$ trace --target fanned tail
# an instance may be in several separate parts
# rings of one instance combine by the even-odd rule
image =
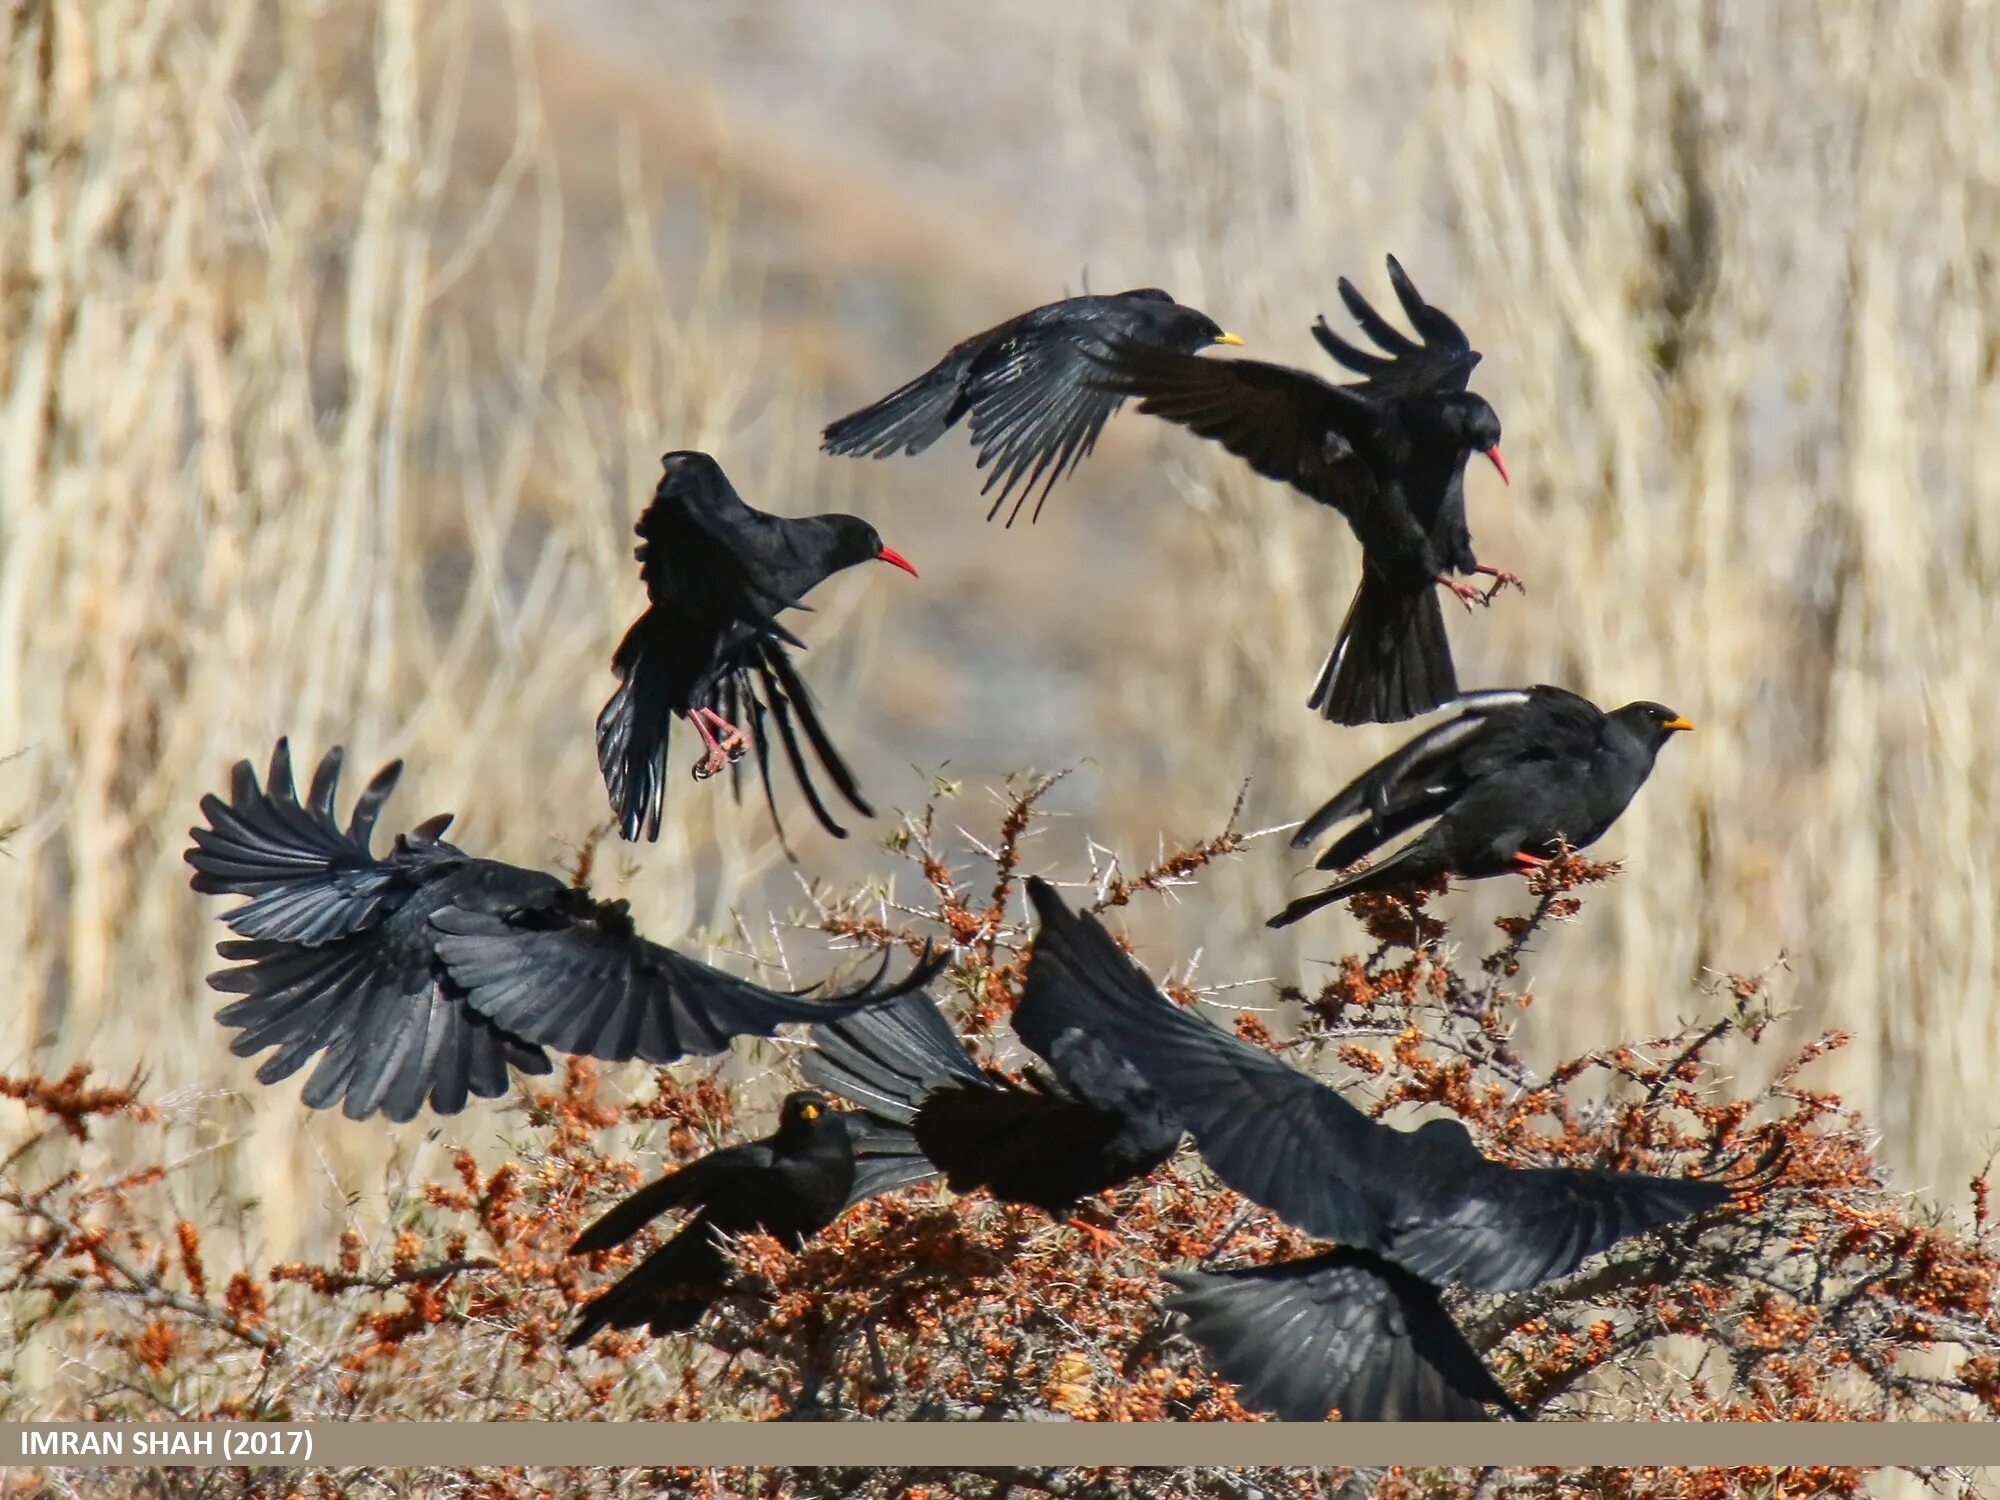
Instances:
[[[1315,686],[1308,704],[1330,721],[1347,724],[1398,722],[1425,713],[1458,696],[1457,682],[1440,603],[1429,579],[1416,587],[1367,572],[1353,600],[1336,643]]]

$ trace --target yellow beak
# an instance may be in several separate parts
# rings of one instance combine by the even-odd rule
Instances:
[[[1691,721],[1684,717],[1677,717],[1666,722],[1663,727],[1670,731],[1692,731],[1695,726]]]
[[[1241,338],[1231,333],[1224,332],[1218,335],[1214,342],[1222,345],[1241,346],[1245,343]]]

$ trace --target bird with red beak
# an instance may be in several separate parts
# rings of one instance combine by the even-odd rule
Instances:
[[[635,552],[650,605],[627,632],[612,661],[621,683],[596,721],[600,769],[624,839],[658,839],[663,806],[668,733],[675,717],[689,722],[702,740],[703,753],[691,769],[697,781],[734,768],[752,750],[774,821],[779,822],[771,777],[770,740],[774,734],[817,821],[833,836],[846,837],[809,771],[806,745],[841,798],[865,817],[874,814],[835,748],[788,653],[806,644],[776,617],[787,609],[808,609],[803,597],[833,573],[875,559],[917,576],[916,568],[861,517],[835,513],[792,518],[758,511],[741,499],[712,455],[696,451],[666,453],[656,493],[634,528],[641,541]]]

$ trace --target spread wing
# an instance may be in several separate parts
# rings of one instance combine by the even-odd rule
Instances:
[[[1394,256],[1387,257],[1388,277],[1420,341],[1411,339],[1388,322],[1344,276],[1338,283],[1341,298],[1363,331],[1382,352],[1365,351],[1334,333],[1322,315],[1312,329],[1315,338],[1336,361],[1364,377],[1368,391],[1392,397],[1446,394],[1465,390],[1471,373],[1481,357],[1458,324],[1445,313],[1424,301]]]
[[[1102,384],[1114,393],[1141,397],[1140,410],[1176,423],[1228,449],[1261,474],[1286,483],[1340,512],[1359,533],[1366,531],[1379,494],[1371,461],[1385,442],[1376,408],[1367,398],[1301,371],[1261,361],[1207,358],[1129,341],[1116,341],[1095,361],[1103,367]]]
[[[247,759],[234,766],[230,801],[206,794],[199,803],[209,826],[190,829],[193,845],[183,856],[196,872],[190,883],[197,892],[252,897],[224,918],[237,933],[248,938],[316,944],[329,942],[374,924],[407,886],[404,870],[371,854],[370,844],[375,823],[403,768],[399,760],[381,769],[358,798],[344,831],[333,816],[344,751],[336,746],[321,759],[304,804],[297,797],[287,739],[277,741],[263,787]],[[442,831],[446,818],[425,825],[433,835]]]
[[[448,905],[429,916],[437,954],[473,1009],[516,1035],[568,1053],[615,1061],[637,1059],[656,1064],[724,1051],[735,1036],[770,1036],[780,1024],[828,1020],[897,995],[931,980],[944,962],[927,954],[899,984],[884,984],[888,955],[875,975],[854,989],[814,998],[807,992],[776,992],[719,970],[637,935],[621,902],[601,903],[567,890],[546,903],[504,911],[483,910],[470,903]]]
[[[835,838],[847,838],[847,829],[835,818],[815,780],[806,753],[808,748],[840,796],[863,817],[874,817],[874,811],[820,719],[816,703],[781,642],[764,640],[750,644],[741,655],[743,665],[725,675],[717,687],[717,703],[724,718],[750,729],[751,755],[781,847],[793,858],[778,809],[772,777],[773,746],[781,747],[801,792],[819,825]],[[730,766],[732,792],[740,802],[745,775],[745,762],[739,759]]]
[[[1043,485],[1032,519],[1036,518],[1053,485],[1087,456],[1125,397],[1095,383],[1099,372],[1090,353],[1103,347],[1099,330],[1090,322],[1067,321],[1040,327],[1029,327],[998,341],[978,358],[965,388],[970,408],[968,431],[980,468],[993,468],[981,494],[998,489],[988,519],[995,515],[1018,485],[1021,489],[1009,525],[1039,481]]]
[[[1731,1198],[1730,1188],[1708,1180],[1573,1168],[1514,1169],[1481,1157],[1456,1174],[1457,1201],[1446,1215],[1394,1229],[1388,1254],[1408,1270],[1433,1282],[1457,1282],[1484,1290],[1515,1292],[1574,1272],[1583,1261],[1623,1239],[1720,1205]]]
[[[1380,1248],[1386,1226],[1368,1195],[1365,1177],[1396,1168],[1380,1159],[1402,1134],[1379,1124],[1311,1077],[1174,1004],[1158,991],[1094,918],[1072,914],[1048,884],[1031,877],[1027,888],[1042,922],[1035,941],[1038,955],[1061,955],[1063,970],[1091,1001],[1090,1031],[1139,1072],[1196,1140],[1206,1163],[1225,1184],[1310,1233],[1359,1247]]]
[[[1343,1249],[1301,1261],[1220,1273],[1168,1272],[1165,1278],[1177,1288],[1164,1307],[1187,1318],[1187,1334],[1206,1350],[1218,1371],[1238,1386],[1240,1402],[1288,1421],[1321,1421],[1336,1408],[1344,1421],[1485,1421],[1487,1402],[1525,1419],[1526,1415],[1497,1383],[1446,1312],[1433,1288],[1368,1252]]]

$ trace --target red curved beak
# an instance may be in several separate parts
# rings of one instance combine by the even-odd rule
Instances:
[[[916,569],[907,559],[885,544],[877,554],[878,559],[904,570],[914,577],[919,576]]]
[[[1485,450],[1485,455],[1496,469],[1505,484],[1511,485],[1507,469],[1502,458],[1498,444]]]

